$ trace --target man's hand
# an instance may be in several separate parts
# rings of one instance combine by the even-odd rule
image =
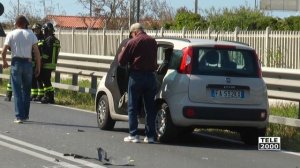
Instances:
[[[9,47],[8,45],[4,45],[3,49],[2,50],[1,57],[2,55],[3,65],[4,70],[5,69],[9,67],[8,62],[7,64],[6,54],[7,56],[7,51]]]
[[[40,74],[40,68],[36,66],[35,71],[35,77],[38,77]]]
[[[9,67],[9,66],[6,59],[4,59],[3,62],[3,68],[5,69]]]

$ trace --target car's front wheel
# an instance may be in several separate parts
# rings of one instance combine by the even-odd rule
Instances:
[[[103,130],[110,130],[114,128],[115,122],[111,117],[110,114],[108,99],[106,95],[103,95],[99,98],[96,111],[97,115],[97,119],[98,127]]]
[[[178,135],[178,131],[174,124],[173,124],[170,113],[168,105],[165,102],[158,107],[156,119],[155,125],[157,137],[157,140],[161,142],[170,142],[176,139],[177,135]]]

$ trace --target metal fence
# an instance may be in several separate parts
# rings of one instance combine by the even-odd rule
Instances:
[[[210,29],[203,31],[192,30],[192,31],[183,29],[178,31],[172,30],[164,30],[163,28],[159,30],[145,30],[148,34],[154,37],[167,37],[192,38],[215,39],[217,36],[219,40],[226,40],[243,42],[248,44],[256,50],[264,67],[290,68],[291,69],[300,69],[300,61],[299,57],[300,51],[300,31],[273,31],[268,28],[264,31],[242,31],[236,28],[234,32],[224,31],[215,31]],[[121,29],[119,30],[77,30],[73,29],[65,30],[60,29],[55,32],[57,37],[60,39],[62,48],[61,47],[61,52],[81,54],[102,55],[114,55],[118,44],[129,35],[129,31]],[[0,42],[3,44],[4,39],[0,37]]]

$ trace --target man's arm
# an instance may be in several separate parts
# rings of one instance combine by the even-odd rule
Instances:
[[[40,53],[38,47],[38,45],[36,44],[33,45],[33,50],[35,58],[36,66],[35,71],[35,75],[36,77],[39,76],[40,72],[41,64],[41,60]]]
[[[2,50],[2,55],[1,53],[3,62],[3,68],[8,68],[8,65],[6,57],[7,53],[7,51],[9,47],[8,45],[4,45],[3,49]]]

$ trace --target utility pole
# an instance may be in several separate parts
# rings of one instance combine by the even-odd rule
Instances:
[[[131,23],[131,19],[132,15],[131,11],[133,10],[131,10],[132,6],[132,0],[129,0],[129,9],[128,13],[129,11],[128,20],[128,25],[130,29]]]
[[[90,17],[92,17],[92,0],[90,0]]]
[[[19,15],[19,0],[18,1],[17,14],[18,17]]]
[[[195,0],[195,7],[194,11],[195,9],[194,13],[197,14],[198,12],[198,0]]]
[[[137,19],[136,22],[139,22],[140,18],[140,0],[137,0],[137,17],[136,15]]]

